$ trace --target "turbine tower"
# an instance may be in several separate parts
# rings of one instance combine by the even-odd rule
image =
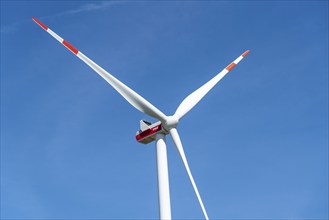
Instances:
[[[58,41],[89,66],[103,78],[133,106],[138,110],[160,121],[153,124],[143,120],[140,121],[140,129],[136,135],[136,140],[141,143],[146,144],[155,141],[156,145],[157,170],[158,174],[158,187],[159,205],[160,219],[171,219],[171,211],[169,185],[166,142],[165,136],[169,134],[173,141],[181,158],[200,205],[205,218],[208,220],[208,216],[197,187],[189,167],[181,141],[177,130],[177,126],[180,121],[205,95],[230,71],[249,53],[249,50],[246,51],[210,80],[198,89],[185,98],[172,116],[168,116],[163,113],[157,108],[145,99],[105,70],[90,59],[81,52],[34,17],[31,18],[34,21]]]

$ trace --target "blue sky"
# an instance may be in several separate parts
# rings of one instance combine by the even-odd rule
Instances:
[[[142,145],[136,142],[134,136],[139,127],[139,120],[143,118],[156,122],[132,107],[107,83],[32,21],[33,15],[100,65],[151,102],[166,114],[173,114],[180,103],[185,97],[211,78],[247,49],[251,50],[250,54],[231,72],[183,119],[178,127],[190,166],[209,215],[210,219],[328,219],[328,1],[181,1],[177,2],[133,1],[82,2],[78,1],[1,1],[1,219],[158,219],[157,176],[154,144]],[[181,161],[171,141],[167,137],[172,213],[174,219],[197,219],[204,217]]]

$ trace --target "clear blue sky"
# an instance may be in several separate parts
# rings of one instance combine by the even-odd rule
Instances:
[[[98,219],[158,219],[157,176],[154,144],[142,145],[136,142],[134,136],[139,127],[139,120],[143,118],[156,122],[132,107],[99,76],[32,21],[33,15],[100,65],[143,96],[168,115],[173,114],[182,100],[189,94],[211,78],[247,49],[251,50],[250,54],[235,68],[183,119],[178,127],[190,166],[211,219],[293,219],[328,219],[328,1],[213,1],[205,2],[189,1],[171,2],[126,1],[89,2],[71,1],[1,1],[1,218],[42,219]],[[172,214],[174,219],[195,219],[204,218],[198,202],[176,150],[168,136],[168,149]]]

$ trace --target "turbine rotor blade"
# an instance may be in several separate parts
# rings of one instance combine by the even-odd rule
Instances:
[[[205,96],[221,79],[239,63],[250,51],[251,50],[247,50],[219,73],[209,81],[202,86],[198,89],[196,90],[184,99],[177,109],[174,115],[175,115],[180,119],[187,113]]]
[[[180,138],[176,128],[172,128],[169,132],[170,132],[172,138],[175,145],[182,160],[189,177],[191,183],[198,199],[200,205],[202,209],[204,215],[207,220],[209,219],[205,208],[204,206],[200,195],[189,167],[185,154]]]
[[[69,43],[65,40],[59,36],[45,25],[35,18],[33,16],[32,20],[34,21],[41,27],[73,53],[90,67],[96,72],[104,79],[120,94],[133,106],[140,111],[163,122],[167,121],[166,120],[167,116],[149,102],[130,88],[117,79],[105,70],[90,59],[80,51],[74,47]]]

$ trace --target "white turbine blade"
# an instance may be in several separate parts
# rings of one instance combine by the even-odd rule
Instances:
[[[204,206],[200,195],[194,180],[188,164],[183,147],[178,133],[175,127],[169,130],[171,131],[170,132],[171,136],[176,147],[182,160],[189,177],[190,180],[194,190],[196,194],[200,205],[202,209],[204,215],[207,220],[209,219],[206,211]]]
[[[116,90],[132,105],[137,109],[142,112],[163,122],[166,120],[167,116],[141,96],[124,84],[94,62],[74,47],[69,43],[59,36],[45,25],[33,17],[32,19],[58,41],[65,46],[73,53],[79,58],[83,61],[95,71],[103,78]]]
[[[196,105],[213,87],[231,70],[249,53],[249,50],[245,52],[219,73],[209,81],[198,89],[185,98],[181,104],[179,106],[176,111],[174,115],[175,115],[180,119]]]

